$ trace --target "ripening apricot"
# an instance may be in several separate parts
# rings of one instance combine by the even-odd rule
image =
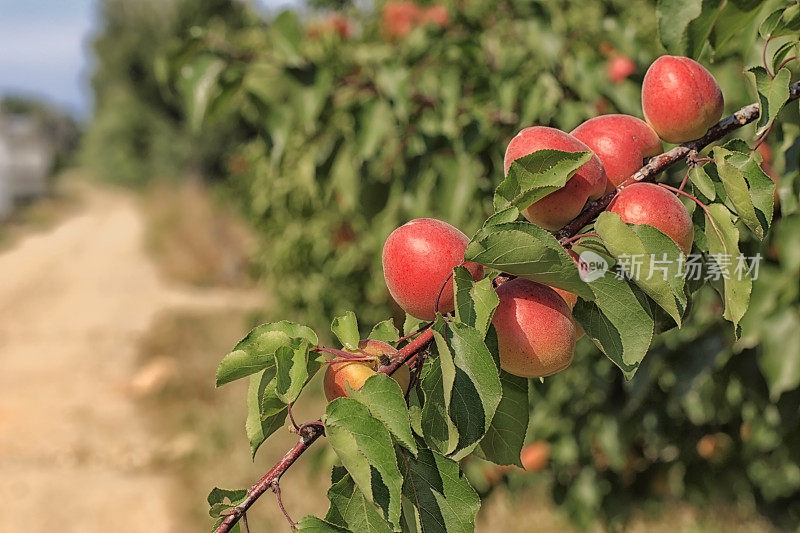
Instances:
[[[427,320],[435,318],[437,298],[441,293],[438,310],[443,314],[454,310],[453,289],[451,275],[452,269],[462,263],[469,238],[456,228],[440,220],[424,218],[413,220],[394,230],[387,239],[384,245],[382,257],[384,278],[391,295],[400,307],[414,317]],[[480,279],[483,275],[483,267],[476,263],[468,262],[463,264],[472,274],[474,279]]]
[[[606,174],[599,159],[593,155],[590,160],[581,167],[563,188],[548,195],[523,210],[522,214],[530,221],[546,229],[554,231],[560,229],[579,214],[587,201],[599,198],[605,192],[607,183]],[[512,162],[517,159],[543,149],[552,149],[570,152],[591,151],[588,146],[573,136],[555,128],[536,126],[523,129],[510,142],[505,153],[504,161],[505,173],[507,174]]]
[[[551,375],[567,367],[572,361],[577,334],[569,307],[563,298],[551,288],[545,285],[521,278],[516,278],[500,285],[496,290],[500,301],[493,318],[493,324],[497,332],[500,361],[503,369],[512,374],[523,377],[542,377]]]
[[[694,233],[694,227],[690,216],[685,207],[675,195],[663,188],[651,183],[635,183],[621,189],[609,205],[608,211],[617,213],[623,222],[637,225],[646,224],[654,227],[672,239],[678,246],[684,254],[688,255],[691,250]]]
[[[586,121],[573,130],[571,134],[584,143],[597,155],[605,170],[608,180],[606,192],[613,190],[643,166],[644,159],[661,153],[663,148],[662,143],[658,136],[648,124],[640,119],[629,115],[619,114],[611,114],[595,117]]]
[[[645,75],[642,87],[642,105],[645,118],[656,133],[664,140],[671,143],[682,143],[702,137],[721,117],[724,105],[723,95],[717,82],[711,73],[700,64],[690,58],[666,55],[660,57],[652,63]]]
[[[545,441],[536,441],[523,447],[520,454],[520,458],[524,469],[528,472],[536,472],[545,469],[548,463],[550,455],[550,445]]]
[[[631,58],[625,55],[616,55],[609,59],[606,65],[606,75],[611,82],[616,84],[620,83],[636,71],[636,65]]]
[[[361,354],[376,356],[376,360],[372,362],[355,361],[328,364],[324,377],[323,384],[325,395],[329,402],[338,397],[347,396],[347,384],[352,389],[357,390],[361,389],[368,378],[376,374],[376,370],[380,362],[378,358],[382,355],[389,355],[396,352],[395,348],[385,342],[374,340],[362,340],[358,346]],[[403,392],[407,391],[410,383],[410,372],[407,365],[401,365],[390,377],[399,384]]]

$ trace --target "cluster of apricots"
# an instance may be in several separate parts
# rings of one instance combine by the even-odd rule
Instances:
[[[627,223],[653,226],[672,239],[685,255],[691,251],[694,233],[690,214],[673,193],[655,184],[625,181],[642,166],[644,161],[662,151],[662,141],[680,143],[699,138],[721,118],[724,99],[716,80],[702,65],[686,57],[662,56],[650,66],[643,80],[642,103],[646,122],[633,116],[614,114],[599,116],[586,121],[569,133],[551,127],[537,126],[524,129],[509,142],[503,163],[507,174],[513,161],[539,150],[552,149],[570,152],[591,151],[593,155],[562,188],[529,205],[522,213],[531,222],[552,231],[560,229],[576,217],[588,202],[616,189],[617,193],[608,208]],[[509,373],[524,377],[545,377],[565,369],[572,361],[576,341],[584,333],[571,314],[578,298],[575,294],[521,278],[515,278],[499,284],[496,289],[499,301],[492,320],[497,333],[501,367]],[[385,241],[382,256],[384,277],[391,296],[402,309],[418,319],[433,320],[437,313],[453,312],[452,268],[464,265],[476,280],[483,278],[483,266],[463,261],[469,238],[456,228],[440,220],[424,218],[413,220],[394,230]],[[346,393],[344,382],[357,389],[376,369],[369,361],[330,364],[325,379],[325,390],[329,399]],[[389,354],[394,347],[366,340],[362,351],[375,354]],[[403,367],[394,377],[404,388],[408,386],[408,368]],[[569,249],[570,256],[577,262],[579,257]]]

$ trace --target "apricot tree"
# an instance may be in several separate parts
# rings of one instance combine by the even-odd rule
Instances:
[[[800,83],[791,84],[790,53],[797,41],[793,37],[751,71],[760,100],[721,120],[723,97],[715,78],[696,61],[683,56],[662,56],[649,69],[642,88],[642,104],[647,122],[619,115],[591,119],[570,134],[548,126],[530,126],[511,139],[505,153],[505,175],[494,190],[493,213],[470,239],[449,224],[431,219],[417,219],[391,232],[384,246],[383,265],[387,289],[407,314],[401,333],[391,319],[378,323],[364,340],[353,312],[336,318],[330,326],[341,347],[322,346],[315,331],[287,320],[258,326],[219,364],[217,386],[249,376],[247,431],[253,453],[289,419],[300,440],[251,489],[235,491],[214,489],[209,497],[218,532],[231,531],[259,497],[271,489],[280,500],[280,478],[313,443],[324,435],[342,464],[333,468],[329,511],[324,518],[308,516],[297,522],[283,509],[292,528],[313,531],[470,531],[481,502],[461,471],[460,461],[473,454],[499,465],[524,465],[520,458],[529,416],[527,400],[532,378],[568,370],[581,330],[630,380],[635,376],[656,334],[691,321],[691,297],[707,281],[720,293],[724,315],[737,335],[748,305],[759,258],[746,258],[739,248],[745,232],[760,240],[766,238],[773,219],[775,185],[764,169],[760,147],[786,103],[800,99]],[[297,424],[291,409],[314,374],[326,365],[327,409],[321,419]],[[797,4],[772,12],[760,27],[765,40],[798,33],[800,16]],[[713,24],[695,27],[689,22],[675,47],[688,54],[710,37]],[[680,184],[655,183],[662,172],[684,160],[689,168]],[[736,138],[701,152],[757,119],[760,127],[752,143]],[[660,154],[662,140],[684,143]],[[700,269],[699,277],[688,276],[689,268]],[[402,371],[409,378],[388,379]]]

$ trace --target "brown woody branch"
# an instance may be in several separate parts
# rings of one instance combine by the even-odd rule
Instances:
[[[712,143],[721,139],[728,134],[759,118],[759,103],[754,103],[742,108],[713,126],[702,138],[683,144],[652,158],[638,171],[625,181],[653,181],[656,176],[673,165],[692,156]],[[276,487],[281,477],[286,471],[324,432],[324,426],[318,422],[302,425],[299,431],[301,438],[258,482],[249,489],[246,498],[232,509],[214,533],[226,533],[243,517],[245,513],[263,493]],[[386,364],[380,366],[377,371],[390,375],[411,358],[427,349],[433,340],[433,329],[429,326],[420,331],[419,335],[398,351],[393,356]],[[593,202],[589,203],[577,217],[555,234],[562,244],[566,242],[600,214],[609,204],[618,191],[613,191]],[[789,101],[797,100],[800,96],[800,81],[791,85]]]

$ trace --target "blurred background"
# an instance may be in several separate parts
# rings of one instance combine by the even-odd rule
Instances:
[[[410,2],[302,0],[0,0],[0,499],[0,531],[201,531],[210,527],[205,498],[211,487],[240,488],[251,485],[295,440],[289,432],[275,434],[252,463],[249,457],[242,383],[213,390],[215,366],[251,326],[283,317],[307,324],[328,339],[330,319],[352,308],[366,332],[386,317],[402,318],[383,285],[380,245],[394,227],[414,217],[440,217],[470,235],[489,213],[507,142],[520,128],[538,123],[568,130],[597,114],[620,112],[640,116],[640,83],[648,65],[664,51],[656,39],[655,0],[446,0]],[[687,326],[660,335],[638,373],[630,383],[584,336],[570,369],[533,386],[526,469],[502,469],[469,457],[464,468],[483,501],[477,531],[795,531],[800,523],[800,220],[798,212],[798,105],[791,105],[771,135],[768,170],[779,182],[780,214],[768,243],[745,242],[745,255],[765,255],[740,340],[735,341],[713,289],[697,293]],[[782,1],[727,2],[703,58],[723,87],[728,114],[757,98],[742,70],[761,61],[757,25],[730,24],[741,11],[759,10],[758,22]],[[292,517],[325,513],[332,452],[318,445],[282,481],[284,503]],[[253,531],[279,531],[287,525],[269,494],[249,513]],[[296,408],[296,416],[312,421],[324,408],[322,389],[313,384]]]

